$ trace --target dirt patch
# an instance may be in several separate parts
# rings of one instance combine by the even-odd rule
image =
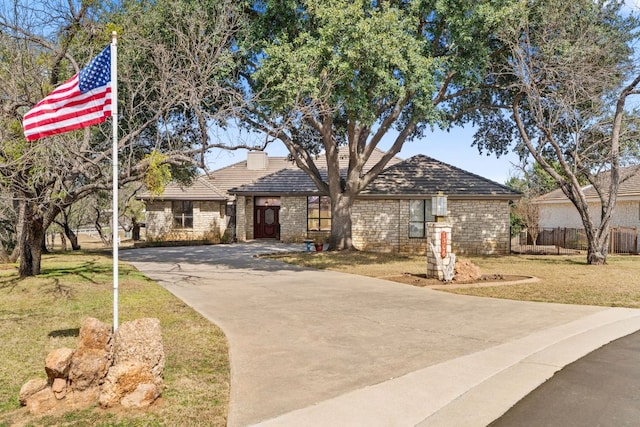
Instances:
[[[447,283],[440,280],[426,277],[426,274],[417,274],[405,273],[401,275],[384,277],[384,279],[405,284],[421,287],[442,286],[469,285],[503,284],[529,279],[532,278],[529,276],[493,274],[481,275],[477,280],[454,280],[453,282]]]

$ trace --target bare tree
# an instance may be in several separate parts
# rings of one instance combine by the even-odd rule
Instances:
[[[120,185],[142,180],[149,171],[154,151],[163,153],[163,162],[152,167],[193,171],[202,161],[208,149],[215,146],[237,148],[241,146],[211,139],[208,129],[225,121],[232,106],[233,92],[225,82],[233,68],[231,62],[233,38],[240,29],[234,1],[224,1],[199,4],[164,1],[124,2],[108,6],[99,2],[60,2],[53,0],[28,1],[14,0],[0,6],[0,41],[3,53],[0,72],[1,110],[0,184],[19,203],[17,228],[21,276],[38,275],[46,229],[63,210],[93,193],[111,189],[111,136],[109,124],[46,138],[33,144],[26,144],[21,129],[21,116],[56,86],[75,73],[110,42],[111,29],[127,28],[119,42],[119,129],[120,171],[118,179]]]

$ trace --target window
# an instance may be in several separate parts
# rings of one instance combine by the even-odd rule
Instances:
[[[178,228],[187,229],[193,228],[193,201],[172,201],[172,209],[174,221],[174,228]]]
[[[432,206],[431,200],[410,200],[409,205],[409,238],[424,238],[426,235],[426,223],[434,221],[434,217],[431,212]]]
[[[309,231],[322,231],[331,230],[331,199],[327,196],[309,196],[307,202],[307,220],[308,222],[307,227]]]

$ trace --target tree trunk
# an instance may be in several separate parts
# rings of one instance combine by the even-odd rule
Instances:
[[[601,265],[606,264],[608,253],[610,227],[606,226],[601,226],[599,227],[592,227],[589,229],[585,228],[588,243],[587,248],[587,264],[592,265]]]
[[[345,195],[343,192],[332,198],[331,238],[329,244],[329,250],[350,250],[354,249],[352,239],[352,224],[351,213],[354,200],[354,197]]]
[[[3,245],[1,243],[0,245],[0,263],[8,263],[9,261],[9,256],[6,251]]]
[[[21,207],[20,217],[22,222],[21,227],[22,231],[19,238],[20,254],[20,260],[19,273],[20,277],[25,277],[34,276],[40,274],[41,266],[42,249],[45,239],[45,233],[44,224],[42,218],[33,216],[32,205],[28,202],[24,202],[24,206]]]
[[[64,233],[70,242],[73,251],[76,251],[81,249],[81,247],[78,243],[78,238],[66,221],[63,225]]]

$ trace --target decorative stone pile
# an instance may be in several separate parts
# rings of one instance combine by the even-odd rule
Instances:
[[[61,411],[81,409],[97,404],[106,409],[119,405],[125,408],[142,408],[151,405],[161,394],[165,360],[159,319],[145,318],[123,323],[113,335],[110,326],[92,318],[87,318],[80,330],[77,349],[61,348],[51,351],[45,361],[45,371],[48,379],[33,379],[24,384],[20,391],[19,400],[32,414],[43,414]]]

